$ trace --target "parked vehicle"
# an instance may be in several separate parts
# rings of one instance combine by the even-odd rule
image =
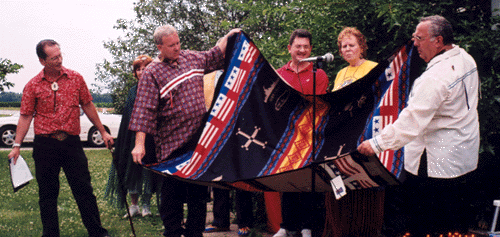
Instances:
[[[80,119],[81,129],[80,138],[83,142],[87,142],[91,146],[98,147],[102,147],[105,145],[101,135],[97,128],[90,121],[87,117],[82,111],[80,115]],[[11,146],[14,142],[16,134],[16,129],[20,114],[17,112],[10,116],[4,117],[0,117],[0,135],[1,139],[0,144],[2,146]],[[121,120],[121,115],[115,114],[99,113],[99,117],[106,130],[110,133],[113,138],[117,138],[119,127]],[[34,139],[33,120],[23,142],[32,142]]]

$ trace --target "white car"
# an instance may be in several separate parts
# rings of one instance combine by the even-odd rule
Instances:
[[[80,119],[81,131],[80,136],[80,140],[88,142],[90,146],[100,147],[104,146],[104,141],[99,131],[98,130],[81,110]],[[16,129],[19,118],[19,111],[11,116],[5,117],[0,117],[0,134],[1,138],[0,145],[3,146],[11,146],[14,142],[16,134]],[[119,127],[121,120],[121,115],[116,114],[98,113],[100,119],[106,130],[110,133],[113,138],[117,138]],[[32,142],[34,139],[33,120],[23,142]]]

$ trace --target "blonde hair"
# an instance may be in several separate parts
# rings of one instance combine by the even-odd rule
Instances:
[[[341,52],[342,44],[342,40],[346,37],[350,36],[354,36],[356,39],[361,49],[361,56],[364,58],[368,57],[367,56],[367,51],[368,47],[367,45],[365,36],[356,28],[354,27],[345,27],[339,34],[337,43],[339,50],[339,52]]]

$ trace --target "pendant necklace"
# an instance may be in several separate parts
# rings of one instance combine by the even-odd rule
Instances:
[[[51,85],[51,89],[55,92],[59,89],[58,84],[55,80]]]

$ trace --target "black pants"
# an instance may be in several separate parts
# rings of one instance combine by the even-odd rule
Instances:
[[[441,179],[415,176],[409,173],[404,185],[409,203],[407,207],[410,222],[408,226],[413,236],[426,236],[426,234],[435,235],[459,232],[462,234],[467,234],[470,222],[474,217],[471,206],[472,201],[475,199],[475,193],[470,185],[471,180],[468,178],[472,175],[470,173],[459,177],[448,179]]]
[[[33,157],[35,162],[36,176],[39,188],[39,201],[40,211],[43,228],[43,236],[59,236],[59,227],[57,207],[57,200],[60,186],[59,181],[59,174],[62,167],[67,179],[67,180],[77,204],[82,218],[83,223],[88,232],[89,236],[103,236],[108,232],[102,227],[95,195],[93,193],[87,159],[83,150],[82,144],[78,136],[70,136],[64,141],[59,141],[55,139],[35,136],[33,147]]]
[[[472,209],[471,204],[476,198],[477,191],[471,183],[474,172],[473,172],[454,178],[447,179],[416,176],[406,172],[406,180],[399,186],[392,186],[387,188],[386,192],[384,226],[384,236],[403,236],[405,232],[410,232],[412,236],[420,237],[428,234],[432,237],[441,234],[445,235],[450,232],[455,233],[467,234],[471,221],[474,220],[474,213]]]
[[[315,224],[319,223],[321,219],[316,211],[317,207],[321,202],[324,197],[324,193],[304,192],[284,192],[281,199],[282,219],[281,227],[289,231],[300,231],[303,229],[313,229]]]
[[[213,210],[214,220],[212,225],[216,226],[220,228],[230,228],[230,210],[232,203],[230,196],[230,189],[225,189],[213,188],[214,202]],[[252,193],[247,191],[236,190],[235,195],[235,201],[236,215],[238,222],[238,228],[250,227],[251,229],[253,226],[253,210]]]
[[[254,219],[253,214],[253,209],[252,192],[237,190],[236,189],[235,195],[235,199],[236,215],[238,222],[238,228],[242,228],[247,227],[252,228],[253,226]]]
[[[164,177],[161,190],[160,214],[165,228],[163,235],[169,237],[180,237],[182,234],[186,237],[202,237],[205,226],[207,208],[206,203],[208,192],[208,187],[197,185],[185,182],[172,177]],[[184,230],[182,226],[184,216],[183,205],[185,201],[188,206],[188,215]]]
[[[230,211],[232,203],[230,197],[230,190],[228,189],[213,188],[213,199],[214,197],[213,206],[213,213],[214,219],[211,225],[221,228],[230,228]]]

